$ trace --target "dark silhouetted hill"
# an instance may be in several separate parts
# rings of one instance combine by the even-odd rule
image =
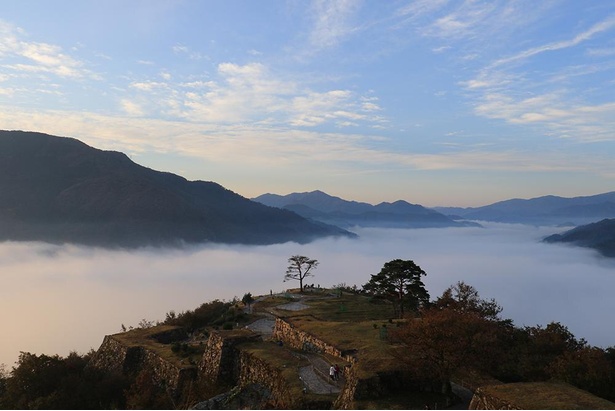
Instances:
[[[349,201],[318,191],[302,193],[294,193],[283,196],[274,194],[264,194],[253,199],[270,206],[291,210],[300,215],[312,219],[342,227],[362,226],[367,227],[388,227],[411,228],[444,227],[455,227],[464,226],[469,224],[454,221],[448,217],[436,211],[400,200],[393,203],[384,202],[374,206],[363,202]]]
[[[615,219],[604,219],[604,220],[586,225],[580,226],[560,234],[555,234],[544,239],[545,242],[556,243],[570,243],[579,246],[591,248],[595,249],[605,256],[610,257],[615,257]]]
[[[262,205],[245,198],[213,182],[191,181],[173,174],[152,170],[134,163],[123,153],[95,149],[75,139],[30,132],[12,131],[0,131],[0,240],[35,240],[59,243],[65,242],[109,246],[135,246],[209,242],[256,244],[270,244],[290,241],[305,242],[324,236],[351,234],[339,228],[309,221],[292,212]]]
[[[434,209],[447,215],[451,215],[470,220],[477,220],[510,223],[518,223],[538,225],[580,225],[598,221],[607,218],[615,218],[615,192],[606,193],[590,196],[567,198],[550,195],[531,199],[514,199],[498,202],[487,206],[471,208],[445,207],[438,207]]]

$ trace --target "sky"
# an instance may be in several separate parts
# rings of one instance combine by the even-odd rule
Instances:
[[[536,0],[289,1],[45,0],[0,0],[0,128],[36,131],[77,138],[96,148],[126,152],[138,164],[197,180],[214,181],[246,197],[318,190],[347,199],[376,203],[401,199],[428,206],[479,206],[511,198],[530,198],[550,194],[569,197],[607,192],[615,190],[615,1]]]

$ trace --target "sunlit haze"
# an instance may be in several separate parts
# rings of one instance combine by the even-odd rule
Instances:
[[[136,162],[158,170],[169,171],[193,179],[214,181],[244,196],[253,197],[268,192],[282,194],[320,189],[335,196],[373,203],[401,199],[428,206],[478,206],[510,198],[527,198],[550,194],[569,197],[614,191],[615,181],[615,1],[458,1],[436,0],[396,1],[122,1],[22,1],[0,1],[0,128],[27,130],[77,138],[95,147],[125,152]]]

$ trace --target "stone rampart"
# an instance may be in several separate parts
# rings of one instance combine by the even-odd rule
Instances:
[[[353,409],[354,407],[355,395],[357,394],[357,390],[360,381],[357,375],[356,368],[352,367],[346,367],[343,371],[345,383],[338,397],[335,401],[333,405],[334,409]]]
[[[199,365],[199,377],[210,382],[221,385],[235,385],[239,379],[241,365],[239,359],[239,355],[238,344],[262,339],[259,335],[249,330],[238,330],[236,331],[215,331],[211,333],[207,342],[203,356]]]
[[[515,410],[522,409],[507,401],[494,395],[489,394],[482,388],[480,387],[476,389],[469,406],[469,409],[474,410]]]
[[[272,337],[273,339],[282,341],[293,348],[299,349],[304,351],[330,355],[341,359],[352,364],[358,360],[350,353],[343,351],[313,335],[296,327],[286,320],[279,317],[276,319]]]
[[[140,354],[140,347],[130,347],[124,344],[112,335],[105,336],[101,345],[93,356],[88,365],[90,367],[103,369],[110,372],[123,374],[128,372],[134,368],[135,362],[139,360]]]
[[[270,393],[267,408],[278,409],[296,409],[300,408],[299,403],[301,399],[293,396],[288,382],[282,374],[281,370],[277,369],[261,359],[245,351],[239,351],[240,374],[238,383],[242,387],[257,383],[267,388]]]
[[[103,369],[107,371],[126,375],[135,374],[143,370],[151,371],[154,381],[158,384],[165,387],[175,396],[180,395],[185,387],[195,381],[197,375],[195,366],[180,366],[163,358],[155,352],[143,346],[128,346],[119,339],[112,335],[107,335],[87,366]]]
[[[321,399],[301,395],[303,388],[302,382],[289,377],[285,370],[270,363],[265,358],[256,355],[249,347],[253,347],[253,342],[262,341],[261,336],[247,329],[223,331],[212,331],[206,344],[201,360],[196,366],[186,365],[162,357],[155,345],[151,347],[127,340],[123,334],[106,336],[101,346],[92,358],[90,366],[124,374],[134,375],[143,370],[149,370],[158,384],[171,392],[180,403],[188,387],[216,386],[220,388],[245,387],[259,385],[268,393],[265,399],[268,408],[286,409],[312,407],[318,400],[331,405],[331,398]],[[387,373],[373,374],[368,378],[358,378],[360,364],[354,354],[342,351],[333,345],[297,327],[283,318],[277,318],[272,336],[291,348],[336,357],[348,363],[343,369],[345,383],[333,405],[337,409],[352,409],[357,401],[386,396],[405,387],[397,387],[401,383],[406,384],[409,380],[395,371]],[[154,340],[174,341],[180,331],[171,331],[161,334],[152,334]]]

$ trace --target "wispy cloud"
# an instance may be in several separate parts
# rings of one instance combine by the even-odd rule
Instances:
[[[326,133],[297,129],[285,129],[265,126],[217,125],[194,122],[149,119],[141,117],[138,104],[124,100],[124,108],[130,115],[125,117],[107,116],[92,113],[55,111],[35,112],[0,110],[0,122],[9,129],[23,129],[44,130],[53,134],[74,136],[99,148],[117,150],[135,154],[151,152],[180,155],[215,162],[230,158],[236,163],[255,170],[261,167],[286,169],[285,173],[311,169],[313,164],[319,164],[319,170],[314,172],[325,174],[334,170],[344,169],[344,164],[352,165],[350,169],[355,170],[359,164],[361,170],[382,169],[434,170],[533,171],[545,172],[578,171],[603,176],[615,176],[615,165],[611,158],[579,153],[564,154],[556,151],[550,153],[509,149],[502,151],[487,147],[453,147],[448,151],[432,154],[392,151],[379,143],[383,137],[344,133]],[[587,109],[586,114],[592,114],[592,109]]]
[[[595,24],[588,29],[576,35],[572,39],[554,42],[528,49],[514,55],[497,60],[491,64],[488,68],[495,68],[499,66],[511,63],[519,60],[523,60],[542,53],[554,51],[576,46],[584,42],[589,40],[596,35],[603,32],[611,30],[615,25],[615,15],[608,18]]]
[[[615,56],[615,47],[611,47],[613,48],[591,48],[587,50],[587,54],[588,56],[597,57],[602,57]]]
[[[474,110],[477,115],[506,121],[511,124],[540,127],[545,135],[573,139],[580,141],[615,141],[615,101],[611,99],[606,101],[592,102],[591,95],[592,91],[585,88],[582,79],[588,76],[615,70],[615,61],[609,60],[609,53],[596,53],[596,57],[602,57],[607,59],[594,63],[584,63],[573,57],[583,52],[582,46],[597,37],[615,29],[615,16],[610,16],[597,22],[566,39],[548,42],[544,44],[526,48],[511,55],[493,59],[477,71],[473,78],[460,83],[474,99]],[[546,53],[552,53],[560,64],[542,65],[540,71],[532,69],[534,61]]]
[[[414,0],[397,9],[393,16],[397,28],[409,25],[414,26],[417,32],[424,37],[438,38],[450,42],[469,41],[475,43],[488,44],[488,40],[493,41],[494,36],[500,37],[513,31],[529,25],[540,18],[542,9],[549,7],[549,2],[542,2],[538,5],[535,1],[523,0],[514,2],[497,0],[468,0],[452,2],[448,0]],[[451,44],[446,44],[434,48],[435,53],[447,49]]]
[[[337,45],[355,31],[356,29],[352,22],[352,17],[359,7],[359,2],[356,0],[315,0],[312,4],[312,9],[313,25],[309,36],[309,40],[311,47],[311,52],[333,47]]]
[[[438,11],[449,3],[449,0],[415,0],[409,2],[403,6],[399,7],[394,13],[395,17],[402,18],[415,19],[425,15],[428,15]]]
[[[423,37],[432,41],[431,50],[436,54],[446,50],[452,62],[456,59],[460,75],[467,75],[466,79],[458,82],[478,116],[502,120],[510,124],[528,126],[545,136],[569,138],[579,141],[615,141],[615,127],[613,107],[615,100],[604,90],[586,88],[584,78],[601,74],[603,87],[610,87],[607,74],[615,70],[614,54],[609,47],[599,46],[594,40],[602,38],[615,29],[615,16],[608,15],[579,27],[569,27],[567,37],[565,29],[556,31],[561,38],[545,40],[536,44],[542,37],[537,35],[549,21],[549,13],[557,6],[557,2],[509,1],[468,0],[458,2],[414,0],[397,9],[394,16],[397,20],[395,29],[409,24]],[[554,57],[547,65],[543,60],[547,54]],[[595,58],[593,62],[582,61],[583,55]],[[598,100],[591,97],[602,92]],[[528,29],[533,33],[529,37],[525,33]]]
[[[206,59],[207,57],[206,55],[200,52],[192,50],[187,46],[179,44],[172,46],[172,51],[176,54],[180,55],[184,55],[188,57],[189,59],[196,60]]]
[[[21,74],[32,73],[47,73],[66,78],[96,77],[96,75],[86,68],[83,62],[65,53],[60,46],[47,43],[28,41],[23,30],[17,28],[10,24],[0,21],[0,55],[6,61],[11,62],[1,65],[6,69],[13,72]]]
[[[130,88],[140,94],[133,96],[144,100],[144,108],[151,110],[153,114],[159,113],[181,119],[212,124],[276,124],[280,126],[311,127],[329,123],[339,127],[350,127],[358,124],[383,125],[385,121],[376,97],[360,95],[354,91],[337,89],[321,91],[313,90],[295,79],[286,79],[282,76],[272,73],[268,66],[261,63],[251,63],[243,65],[227,62],[218,65],[215,79],[184,82],[146,80],[130,82]]]

